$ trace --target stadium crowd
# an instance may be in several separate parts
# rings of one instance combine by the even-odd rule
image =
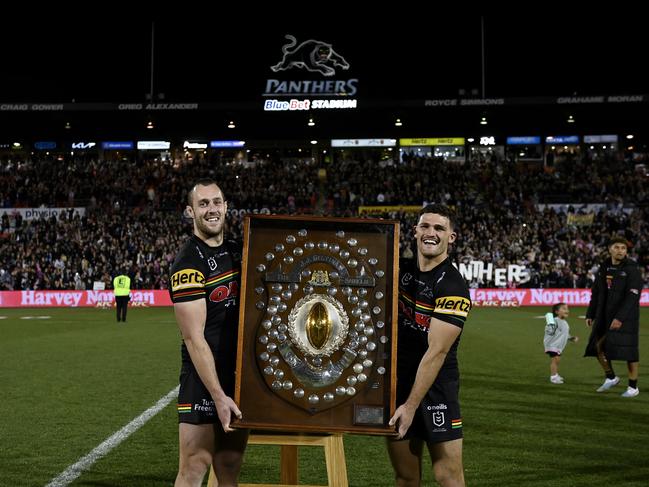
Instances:
[[[228,226],[231,236],[240,236],[245,212],[289,214],[311,213],[335,216],[357,216],[361,206],[421,205],[425,202],[442,202],[456,207],[462,221],[454,254],[458,261],[480,260],[493,263],[495,268],[517,263],[529,269],[531,278],[526,287],[590,287],[608,237],[620,233],[632,243],[630,255],[640,263],[646,285],[649,281],[649,209],[648,203],[649,179],[636,173],[633,163],[615,155],[595,160],[586,155],[563,157],[550,169],[539,164],[522,164],[495,157],[472,157],[465,164],[449,163],[437,158],[406,156],[402,160],[338,157],[332,162],[317,164],[310,158],[258,160],[255,164],[215,163],[204,157],[171,160],[101,161],[79,158],[62,161],[48,158],[0,161],[0,290],[41,289],[91,289],[98,280],[108,286],[117,267],[124,262],[129,266],[134,289],[166,289],[169,265],[190,227],[182,215],[187,188],[199,177],[211,177],[220,182],[229,202]],[[398,219],[402,222],[401,253],[408,256],[416,214],[385,208],[378,216]],[[24,220],[13,208],[72,208],[58,217]],[[494,283],[474,279],[473,287],[494,287]],[[73,208],[86,208],[82,215]],[[569,214],[587,217],[570,219]]]

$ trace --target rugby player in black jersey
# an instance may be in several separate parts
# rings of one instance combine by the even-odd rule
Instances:
[[[462,459],[462,419],[459,403],[459,373],[457,359],[457,350],[464,324],[471,308],[468,286],[449,258],[448,247],[456,238],[454,214],[448,207],[441,205],[427,205],[421,212],[414,233],[417,251],[413,259],[400,259],[399,282],[399,294],[397,380],[397,409],[389,423],[396,426],[399,437],[388,439],[388,450],[398,486],[419,486],[421,481],[421,463],[424,444],[431,457],[435,479],[442,486],[465,486]]]
[[[219,486],[236,486],[248,437],[248,430],[234,430],[230,425],[232,416],[241,417],[241,413],[233,400],[238,329],[238,313],[241,260],[241,244],[223,239],[227,205],[222,191],[214,180],[200,180],[189,191],[186,212],[193,220],[193,234],[181,248],[171,269],[170,290],[176,318],[183,340],[181,348],[182,362],[178,403],[179,429],[179,468],[175,486],[200,486],[208,467],[213,464]]]

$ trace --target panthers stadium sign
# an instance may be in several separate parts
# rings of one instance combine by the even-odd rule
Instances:
[[[287,71],[301,71],[323,76],[326,79],[267,79],[263,96],[267,98],[264,103],[264,111],[300,111],[298,110],[357,108],[357,100],[349,98],[355,96],[358,90],[358,78],[340,79],[331,79],[340,71],[347,71],[351,66],[344,57],[334,50],[332,44],[314,39],[309,39],[299,43],[293,35],[285,35],[288,42],[282,48],[282,55],[280,60],[269,68],[275,73]],[[345,97],[345,100],[315,99],[298,99],[306,97],[310,98],[319,97]],[[289,101],[277,100],[281,97],[292,97]]]
[[[333,50],[332,45],[318,40],[310,39],[303,42],[298,45],[295,37],[291,35],[285,35],[289,42],[282,47],[283,56],[279,63],[270,67],[275,72],[286,70],[296,67],[319,73],[328,77],[336,74],[336,67],[345,70],[349,69],[349,64],[343,57]]]
[[[275,79],[268,79],[266,82],[266,88],[263,96],[354,96],[357,91],[357,87],[358,79],[354,78],[346,80],[298,80],[282,81]]]

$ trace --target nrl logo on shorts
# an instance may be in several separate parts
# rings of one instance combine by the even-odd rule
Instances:
[[[255,355],[261,375],[269,389],[286,401],[313,414],[337,406],[358,394],[370,385],[370,377],[374,374],[386,374],[381,351],[388,341],[385,324],[386,308],[384,292],[379,291],[377,281],[385,276],[384,265],[362,241],[362,236],[346,235],[344,231],[330,232],[301,229],[272,243],[260,253],[258,262],[251,262],[259,279],[255,292],[259,299],[255,303],[259,324],[255,333]]]
[[[438,427],[440,427],[444,425],[445,421],[445,417],[443,412],[437,411],[432,414],[432,416],[433,424]]]

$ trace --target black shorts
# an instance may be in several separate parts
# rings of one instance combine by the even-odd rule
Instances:
[[[422,401],[414,416],[411,426],[406,434],[404,439],[419,438],[428,443],[437,443],[455,440],[463,437],[463,431],[459,400],[459,379],[445,382],[435,382]]]
[[[560,352],[548,351],[546,352],[545,352],[549,357],[553,358],[557,356],[561,356],[561,354]]]
[[[209,392],[202,382],[194,367],[184,364],[181,371],[180,378],[180,387],[177,407],[179,423],[204,424],[218,423],[219,419],[214,406],[214,402]],[[234,391],[234,372],[219,371],[219,381],[224,391],[228,396],[233,397]]]

